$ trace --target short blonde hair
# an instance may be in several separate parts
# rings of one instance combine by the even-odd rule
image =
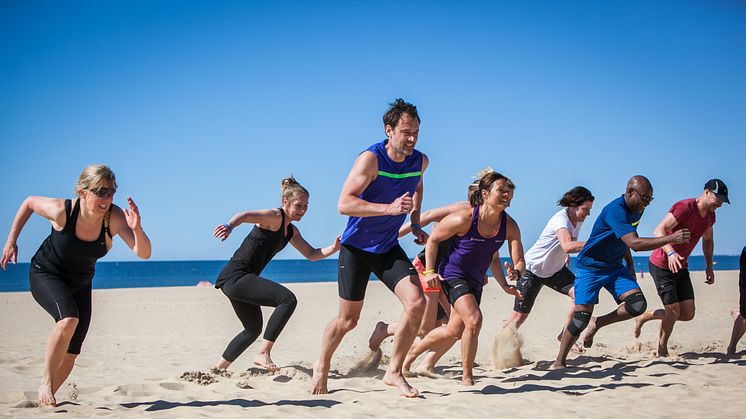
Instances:
[[[111,168],[103,164],[92,164],[83,169],[75,186],[75,192],[79,195],[86,190],[90,190],[102,187],[109,187],[116,190],[117,186],[115,175],[111,169]]]

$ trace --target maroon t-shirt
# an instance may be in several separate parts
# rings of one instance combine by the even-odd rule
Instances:
[[[672,231],[667,231],[666,234],[671,234],[675,231],[685,228],[689,230],[691,235],[690,239],[688,243],[676,244],[672,245],[675,251],[684,258],[682,268],[688,268],[688,258],[691,253],[699,241],[704,232],[715,223],[715,212],[709,212],[702,218],[696,205],[696,198],[682,200],[674,204],[668,211],[676,218],[677,224]],[[664,269],[668,269],[667,256],[661,247],[652,252],[649,259],[652,264]]]

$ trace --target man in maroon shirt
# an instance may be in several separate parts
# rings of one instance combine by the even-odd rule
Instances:
[[[652,319],[662,319],[657,352],[658,356],[668,356],[667,344],[676,320],[687,321],[693,319],[695,313],[694,294],[687,262],[689,256],[698,242],[702,237],[702,248],[706,263],[706,284],[714,284],[713,259],[713,251],[714,247],[712,226],[715,222],[715,212],[724,202],[729,203],[727,186],[719,179],[711,179],[706,183],[702,194],[698,197],[679,201],[674,204],[654,232],[654,236],[663,236],[683,228],[688,229],[692,235],[688,243],[668,244],[652,252],[649,259],[649,270],[653,278],[664,308],[645,312],[636,318],[635,337],[639,337],[642,325]]]

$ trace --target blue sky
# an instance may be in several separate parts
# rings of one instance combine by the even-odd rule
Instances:
[[[212,229],[240,210],[278,206],[280,180],[291,173],[311,191],[310,211],[298,227],[311,244],[326,245],[343,230],[346,220],[335,210],[340,187],[357,153],[385,137],[381,120],[388,103],[399,96],[417,105],[422,119],[418,148],[431,158],[425,180],[425,209],[462,199],[472,175],[487,164],[511,177],[518,186],[510,213],[520,224],[526,249],[535,241],[563,192],[578,184],[590,188],[598,200],[580,238],[586,237],[601,207],[623,192],[628,177],[638,173],[651,178],[656,198],[643,217],[638,233],[648,236],[675,200],[699,195],[707,178],[720,177],[730,186],[732,204],[717,211],[715,252],[736,255],[746,242],[746,224],[742,222],[746,177],[742,162],[746,152],[746,3],[733,1],[654,1],[360,2],[0,1],[0,196],[0,232],[5,238],[19,204],[27,195],[71,196],[78,174],[87,163],[106,162],[116,171],[120,188],[114,201],[122,205],[130,194],[141,208],[144,225],[153,242],[153,259],[228,259],[250,228],[245,225],[223,244],[211,236]],[[18,240],[21,261],[28,261],[50,229],[48,222],[34,216]],[[105,260],[132,260],[133,255],[120,240]],[[412,254],[417,248],[407,238],[401,242]],[[279,257],[299,258],[295,250],[285,250]]]

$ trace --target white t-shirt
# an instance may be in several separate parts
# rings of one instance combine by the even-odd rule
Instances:
[[[574,228],[567,212],[567,208],[563,208],[554,214],[550,219],[536,242],[525,254],[526,266],[529,271],[542,278],[548,278],[561,270],[564,265],[567,255],[563,250],[558,239],[557,231],[562,228],[567,229],[571,236],[573,241],[577,240],[583,222],[578,223]]]

